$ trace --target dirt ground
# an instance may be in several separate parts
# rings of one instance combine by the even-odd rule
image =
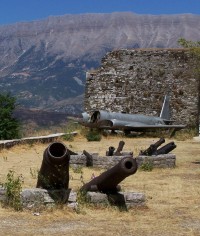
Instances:
[[[47,210],[39,212],[28,211],[16,212],[11,209],[7,209],[0,207],[0,235],[86,235],[90,236],[113,235],[123,235],[130,236],[135,235],[168,236],[175,235],[179,236],[188,235],[200,235],[200,143],[192,140],[182,141],[172,140],[176,142],[177,148],[172,152],[176,154],[176,168],[170,169],[154,169],[150,172],[146,172],[139,170],[133,175],[125,179],[121,184],[124,191],[132,191],[144,193],[146,197],[146,207],[138,208],[127,211],[121,211],[114,207],[106,207],[82,206],[78,213],[64,206],[51,210]],[[35,187],[37,179],[37,170],[39,170],[41,164],[43,152],[49,144],[44,144],[39,143],[30,145],[21,145],[15,146],[9,149],[4,149],[0,151],[0,183],[5,182],[6,176],[9,170],[14,170],[17,175],[22,175],[24,180],[23,188],[30,188]],[[159,139],[155,138],[129,138],[108,136],[103,138],[100,142],[89,142],[79,134],[72,142],[60,140],[68,147],[72,150],[78,152],[85,150],[89,152],[98,152],[103,156],[110,145],[117,147],[120,140],[125,140],[124,151],[133,151],[136,157],[141,149],[143,150]],[[76,190],[81,186],[80,173],[75,173],[71,167],[70,172],[71,179],[69,184],[72,189]],[[83,178],[85,182],[90,180],[92,174],[98,175],[102,170],[87,168],[82,168]],[[166,142],[173,141],[168,139]]]

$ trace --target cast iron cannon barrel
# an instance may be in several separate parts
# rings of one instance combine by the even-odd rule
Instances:
[[[171,142],[167,144],[156,151],[156,155],[164,154],[168,154],[170,152],[174,149],[176,148],[176,146],[174,142]]]
[[[38,188],[51,189],[61,189],[63,188],[68,189],[69,179],[69,165],[70,155],[67,148],[66,147],[63,143],[57,142],[53,142],[55,143],[50,144],[45,150],[43,154],[43,159],[40,170],[38,174],[38,179],[36,187]]]
[[[116,156],[120,156],[121,155],[121,151],[122,151],[125,144],[125,142],[124,141],[120,141],[118,147],[116,151],[113,155]]]
[[[156,143],[152,144],[145,150],[140,152],[140,155],[144,155],[148,156],[155,155],[156,152],[158,147],[165,142],[165,139],[164,138],[160,138]]]
[[[93,156],[85,150],[83,150],[83,153],[86,157],[86,165],[87,167],[92,166],[93,166]]]
[[[129,157],[124,157],[120,162],[113,167],[106,171],[97,177],[96,177],[89,182],[83,185],[81,189],[81,191],[85,192],[90,191],[97,191],[105,193],[109,193],[116,192],[120,190],[120,186],[118,184],[127,177],[134,174],[137,170],[137,163],[135,158]]]
[[[108,151],[106,151],[106,156],[113,156],[115,149],[113,146],[110,146]]]

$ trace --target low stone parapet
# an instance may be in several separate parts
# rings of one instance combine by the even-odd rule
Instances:
[[[0,149],[6,148],[10,148],[16,145],[23,144],[28,144],[38,142],[45,143],[49,143],[54,141],[60,137],[67,135],[73,135],[73,136],[77,135],[77,132],[72,132],[70,133],[61,133],[51,134],[43,136],[30,137],[18,139],[8,140],[1,140],[0,143]]]
[[[24,208],[29,208],[29,209],[37,207],[41,205],[50,206],[54,205],[57,203],[65,203],[69,204],[77,202],[76,201],[76,193],[70,189],[66,190],[49,190],[37,188],[32,188],[34,189],[26,189],[22,190],[21,194],[21,198],[22,202]]]
[[[138,167],[139,167],[144,163],[151,163],[154,168],[174,168],[176,165],[176,155],[174,154],[161,154],[163,155],[151,156],[138,156],[137,159]]]
[[[21,200],[23,207],[23,208],[30,209],[36,209],[42,206],[53,206],[57,203],[63,203],[73,207],[75,207],[77,203],[77,193],[71,190],[72,189],[64,190],[49,190],[37,188],[32,188],[30,189],[23,189],[21,193]],[[0,188],[0,202],[4,202],[6,199],[6,191],[4,188]]]
[[[144,194],[143,193],[133,192],[120,192],[113,194],[107,194],[96,192],[87,192],[86,195],[86,199],[88,203],[91,203],[97,205],[101,204],[102,205],[114,205],[125,209],[129,209],[135,207],[145,206],[146,202],[145,204],[146,199]]]
[[[119,163],[120,160],[127,156],[99,156],[95,155],[94,157],[93,155],[93,167],[101,168],[106,169],[108,169],[114,166]]]
[[[174,168],[176,165],[176,155],[174,154],[161,154],[163,155],[151,156],[140,156],[136,157],[137,162],[139,167],[144,163],[146,162],[150,162],[154,168]],[[100,156],[97,154],[91,154],[93,161],[92,160],[93,164],[92,167],[99,168],[107,169],[112,167],[119,163],[119,161],[123,158],[128,156]],[[71,155],[70,158],[70,164],[75,165],[86,166],[87,161],[87,157],[83,154],[79,155]]]
[[[48,190],[37,188],[30,189],[23,189],[21,193],[21,199],[23,208],[33,210],[40,209],[41,206],[52,207],[57,203],[68,204],[66,205],[74,209],[78,206],[77,199],[77,193],[70,189],[66,190]],[[96,204],[110,205],[114,205],[124,207],[128,209],[133,207],[140,206],[145,206],[145,195],[141,193],[133,192],[120,192],[113,194],[105,194],[98,192],[86,192],[86,199],[87,203]],[[0,201],[2,202],[6,200],[6,192],[4,188],[0,188]]]
[[[92,167],[96,168],[100,168],[107,169],[112,167],[119,163],[119,161],[123,158],[128,156],[99,156],[96,152],[95,154],[91,154],[92,160]],[[78,165],[81,166],[88,166],[86,165],[87,161],[87,156],[86,156],[83,154],[80,154],[76,155],[70,155],[70,164],[74,166]]]
[[[86,166],[86,156],[83,154],[79,154],[77,155],[70,155],[70,165],[75,166]]]

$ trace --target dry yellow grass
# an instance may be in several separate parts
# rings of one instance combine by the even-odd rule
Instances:
[[[129,210],[128,212],[120,212],[118,209],[110,207],[82,207],[80,215],[67,208],[58,209],[51,211],[42,211],[39,216],[34,216],[30,211],[16,212],[10,209],[0,208],[0,235],[98,235],[149,235],[153,236],[162,235],[186,235],[190,236],[195,235],[200,235],[200,163],[200,144],[191,140],[185,141],[175,141],[177,148],[173,151],[177,157],[177,167],[173,169],[155,169],[151,172],[145,172],[138,170],[136,174],[125,179],[121,184],[122,188],[126,191],[135,191],[145,193],[147,201],[147,207]],[[0,150],[0,182],[4,182],[9,169],[14,170],[18,175],[22,174],[24,178],[24,182],[23,187],[35,187],[37,179],[34,177],[34,173],[40,168],[43,152],[49,144],[36,144],[32,145],[19,145],[7,150]],[[78,152],[85,150],[89,152],[98,152],[103,156],[110,145],[117,147],[120,140],[125,140],[124,150],[133,151],[136,157],[140,150],[146,148],[152,143],[159,139],[153,138],[126,138],[109,136],[104,138],[99,142],[88,142],[81,136],[77,136],[73,142],[62,141],[71,149]],[[80,173],[75,173],[70,168],[70,174],[73,178],[70,182],[69,186],[75,190],[81,186]],[[97,176],[102,170],[83,168],[83,173],[84,181],[88,181],[93,173]],[[165,140],[167,142],[172,140]]]

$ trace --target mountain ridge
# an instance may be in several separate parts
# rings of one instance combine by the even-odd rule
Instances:
[[[62,16],[51,16],[45,19],[28,22],[21,22],[8,25],[0,26],[0,51],[1,55],[0,64],[0,92],[10,92],[17,97],[18,101],[23,107],[59,111],[75,114],[81,112],[83,108],[83,98],[86,71],[97,68],[100,64],[101,59],[107,52],[123,48],[174,48],[178,47],[177,40],[180,38],[196,41],[200,39],[200,16],[191,14],[157,15],[142,15],[129,12],[116,13],[107,13],[69,14]]]

